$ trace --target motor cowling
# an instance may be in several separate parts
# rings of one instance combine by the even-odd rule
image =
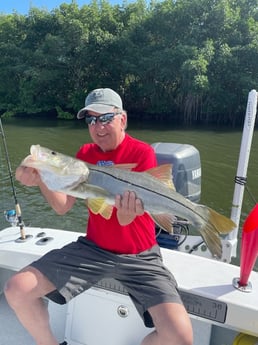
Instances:
[[[194,202],[199,202],[201,197],[201,168],[200,155],[198,150],[193,146],[188,144],[170,143],[164,143],[158,142],[152,144],[157,157],[158,165],[165,164],[172,164],[172,174],[173,182],[175,186],[177,192],[181,194],[185,197]]]

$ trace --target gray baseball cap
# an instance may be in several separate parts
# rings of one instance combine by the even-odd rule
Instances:
[[[90,110],[98,113],[103,114],[110,112],[112,112],[114,107],[121,109],[123,109],[122,101],[121,98],[116,92],[109,88],[99,88],[101,89],[96,89],[90,92],[86,98],[85,101],[85,107],[80,110],[77,114],[77,119],[81,119],[85,117],[87,111]]]

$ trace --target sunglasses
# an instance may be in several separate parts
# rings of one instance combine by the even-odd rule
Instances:
[[[103,114],[99,116],[87,115],[85,117],[85,122],[89,125],[94,125],[98,122],[103,125],[104,125],[108,124],[112,122],[115,116],[121,114],[121,112],[117,112],[119,113],[109,113]]]

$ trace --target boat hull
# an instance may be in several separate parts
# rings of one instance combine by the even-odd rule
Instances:
[[[162,254],[166,265],[176,277],[180,294],[192,320],[194,331],[194,344],[199,345],[219,344],[218,340],[214,343],[213,334],[218,339],[223,335],[223,342],[227,338],[231,342],[240,331],[258,337],[258,275],[255,271],[251,273],[250,278],[252,285],[252,293],[246,293],[235,289],[231,281],[240,275],[239,267],[211,259],[168,249],[162,248]],[[120,283],[114,280],[103,280],[94,287],[73,299],[68,305],[61,306],[54,303],[48,302],[52,328],[57,338],[61,343],[65,338],[69,345],[99,345],[103,343],[113,345],[131,345],[140,344],[141,339],[152,330],[145,327],[126,291]],[[80,233],[61,230],[36,228],[27,228],[26,232],[30,235],[26,241],[20,242],[19,227],[11,227],[0,231],[0,280],[2,288],[8,277],[52,249],[61,247],[71,241],[76,240]],[[3,335],[0,330],[0,344]]]

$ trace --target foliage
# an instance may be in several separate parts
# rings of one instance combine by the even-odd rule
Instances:
[[[235,125],[242,123],[246,105],[247,93],[258,85],[258,9],[256,0],[169,0],[148,2],[141,0],[131,3],[124,2],[120,5],[112,5],[105,0],[93,0],[90,4],[79,7],[75,0],[68,4],[64,4],[50,12],[32,7],[27,16],[16,13],[9,15],[0,14],[0,114],[39,114],[48,113],[52,116],[66,118],[75,117],[78,110],[83,106],[85,94],[96,87],[111,87],[118,91],[123,98],[127,110],[141,118],[145,115],[185,123],[211,123]]]

